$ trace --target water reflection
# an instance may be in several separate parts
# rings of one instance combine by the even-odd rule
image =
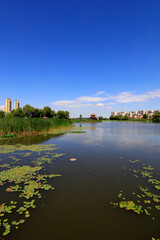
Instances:
[[[74,141],[81,141],[81,143],[85,144],[98,146],[101,145],[108,146],[117,147],[125,149],[132,148],[143,148],[147,149],[147,151],[152,151],[152,146],[158,145],[156,144],[160,142],[160,124],[148,124],[136,123],[110,122],[102,122],[104,123],[94,124],[94,132],[88,130],[85,136],[81,136],[77,135],[74,137]],[[83,124],[83,126],[88,126],[93,127],[93,123],[91,124]],[[148,149],[147,148],[148,145]]]
[[[133,240],[138,239],[145,240],[158,235],[159,223],[152,222],[152,219],[144,215],[138,216],[133,213],[113,208],[109,202],[116,201],[117,193],[122,189],[127,193],[135,192],[138,180],[131,177],[129,172],[126,173],[122,168],[122,164],[139,158],[145,161],[145,163],[150,164],[156,169],[160,169],[159,156],[160,144],[160,124],[123,123],[121,122],[106,122],[102,123],[88,123],[76,124],[78,128],[89,127],[85,129],[86,133],[70,133],[54,135],[42,135],[29,137],[21,139],[21,143],[30,144],[34,143],[55,144],[59,147],[62,147],[63,151],[66,155],[61,158],[53,160],[53,164],[45,167],[46,174],[59,173],[63,176],[56,179],[51,179],[51,184],[55,187],[55,191],[47,193],[45,198],[39,200],[39,205],[31,213],[30,221],[26,222],[17,232],[13,232],[7,239],[25,240],[32,239],[47,240],[51,239],[60,240],[60,239],[67,240],[104,240],[108,239],[115,240]],[[78,161],[72,162],[68,160],[75,157]],[[28,157],[27,162],[32,161],[32,157]],[[159,219],[159,214],[156,218]]]
[[[6,144],[10,145],[11,144],[25,144],[29,145],[34,144],[39,144],[47,141],[51,139],[62,137],[65,133],[61,133],[57,134],[44,134],[28,136],[19,138],[11,139],[0,139],[0,145]]]

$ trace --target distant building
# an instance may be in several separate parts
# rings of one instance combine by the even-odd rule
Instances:
[[[160,109],[156,110],[155,109],[154,113],[160,112]]]
[[[136,111],[131,111],[133,115],[139,113]]]
[[[116,115],[121,116],[126,116],[126,112],[124,111],[122,112],[118,112],[118,114]]]
[[[4,107],[4,111],[6,114],[6,107]]]
[[[154,111],[152,110],[148,110],[150,111],[147,111],[148,118],[152,118],[152,117],[154,113]]]
[[[142,120],[143,116],[143,115],[138,113],[137,116],[137,118],[141,118]]]
[[[20,104],[19,100],[15,100],[15,110],[17,110],[20,106]]]
[[[155,112],[153,110],[149,110],[148,109],[147,114],[153,114]]]
[[[95,114],[91,114],[90,117],[90,119],[97,119],[97,116]]]
[[[11,105],[12,103],[10,98],[7,98],[6,101],[6,113],[10,113],[12,109],[11,110]]]
[[[141,115],[143,115],[147,112],[144,110],[140,110],[137,112]]]
[[[111,112],[112,117],[113,116],[116,116],[116,112]]]
[[[154,111],[152,110],[147,110],[149,111],[142,110],[136,111],[124,112],[126,111],[120,112],[118,112],[117,115],[120,116],[125,117],[123,116],[128,116],[129,118],[138,119],[136,118],[143,119],[144,114],[145,114],[149,117],[147,118],[152,118],[155,113],[160,113],[160,109],[159,109]],[[116,112],[111,112],[112,117],[113,116],[116,116]]]
[[[126,115],[130,118],[134,117],[133,116],[132,112],[128,112]]]

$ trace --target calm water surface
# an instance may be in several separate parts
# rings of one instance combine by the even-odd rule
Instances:
[[[121,189],[127,193],[129,198],[136,188],[139,180],[135,179],[131,173],[122,169],[122,165],[128,164],[129,160],[142,159],[145,164],[149,164],[159,171],[160,167],[160,124],[125,123],[121,122],[105,122],[94,124],[82,124],[82,126],[89,126],[93,129],[87,129],[85,134],[73,134],[69,133],[62,135],[57,135],[56,137],[46,136],[39,136],[31,138],[23,139],[23,143],[39,143],[50,144],[54,143],[58,146],[63,148],[60,150],[67,155],[55,160],[52,165],[46,168],[46,173],[61,173],[61,177],[52,179],[51,182],[56,190],[45,193],[46,198],[39,200],[37,208],[31,211],[31,217],[14,234],[8,235],[6,239],[11,240],[83,240],[136,240],[149,240],[151,237],[160,235],[160,225],[158,221],[153,222],[151,217],[144,214],[138,215],[133,212],[114,207],[109,203],[117,201],[117,195]],[[69,161],[71,157],[78,158],[76,162]]]

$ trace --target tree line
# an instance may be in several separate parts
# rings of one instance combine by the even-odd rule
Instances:
[[[116,115],[116,116],[111,115],[110,118],[110,120],[132,120],[127,116],[120,116]],[[158,123],[160,123],[160,113],[158,112],[159,113],[155,113],[150,120],[153,122]],[[148,115],[146,114],[144,114],[143,117],[144,120],[147,120],[148,119]]]
[[[50,118],[67,119],[69,119],[69,112],[67,111],[58,111],[57,113],[48,106],[45,106],[43,109],[35,108],[34,107],[27,104],[22,108],[19,107],[19,108],[15,110],[15,109],[10,112],[12,113],[6,113],[5,115],[4,111],[1,111],[0,109],[0,118],[9,117],[9,116],[12,117],[29,118],[41,118],[45,117]]]

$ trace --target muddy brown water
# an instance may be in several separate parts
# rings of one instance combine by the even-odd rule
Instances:
[[[139,181],[133,177],[131,173],[122,169],[122,164],[127,165],[129,160],[141,159],[146,164],[152,165],[156,170],[160,170],[160,124],[154,124],[115,122],[104,122],[95,124],[90,123],[86,124],[82,124],[82,126],[92,127],[92,129],[85,129],[86,133],[80,134],[74,134],[70,133],[53,136],[38,136],[23,138],[22,143],[27,144],[33,144],[37,143],[50,144],[54,143],[63,149],[59,150],[67,155],[56,159],[51,166],[46,166],[46,173],[59,173],[63,176],[57,178],[53,178],[51,182],[55,189],[44,194],[45,198],[38,200],[36,209],[31,210],[31,217],[14,232],[7,236],[5,240],[54,240],[148,240],[152,237],[160,237],[160,225],[158,221],[153,221],[152,218],[143,214],[139,215],[133,212],[114,207],[109,203],[117,200],[117,196],[120,190],[123,190],[130,199],[130,193],[134,192]],[[10,194],[5,194],[0,196],[5,202],[5,199],[12,198]],[[69,158],[76,158],[77,160],[72,162]],[[156,213],[156,218],[159,219],[160,214]]]

